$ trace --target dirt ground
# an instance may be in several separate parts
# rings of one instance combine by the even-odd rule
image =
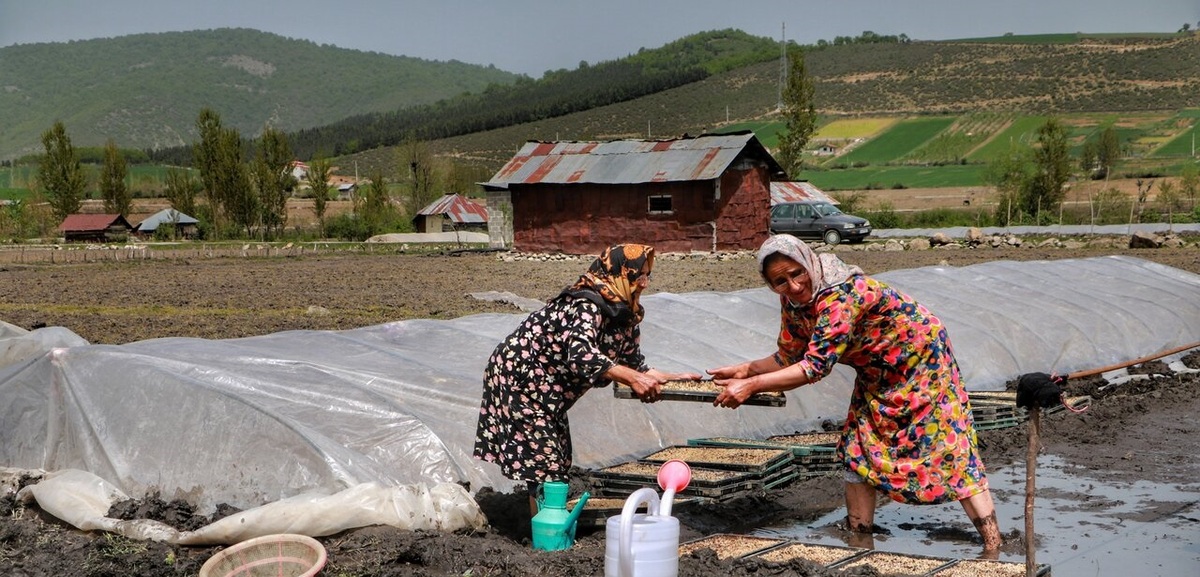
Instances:
[[[166,336],[229,338],[297,329],[345,329],[406,318],[450,318],[482,312],[515,312],[511,305],[472,299],[469,292],[500,291],[535,299],[549,298],[586,268],[587,260],[503,260],[500,254],[309,254],[301,256],[201,258],[74,264],[0,264],[0,319],[21,327],[65,326],[93,343],[121,343]],[[322,575],[350,577],[383,576],[594,576],[604,574],[604,530],[584,530],[570,551],[544,552],[531,550],[526,497],[481,490],[476,497],[491,523],[485,532],[449,534],[371,527],[320,538],[330,557]],[[1043,449],[1080,468],[1123,478],[1172,483],[1195,482],[1178,463],[1191,463],[1197,450],[1200,377],[1173,374],[1152,362],[1133,370],[1164,372],[1171,376],[1101,391],[1095,378],[1072,380],[1068,390],[1096,396],[1087,414],[1057,413],[1043,418]],[[75,530],[6,493],[0,501],[0,576],[192,576],[219,548],[182,547]],[[823,476],[722,502],[678,509],[684,540],[717,533],[738,533],[785,519],[811,520],[842,507],[841,479]],[[842,256],[871,273],[933,265],[963,266],[991,260],[1050,260],[1128,254],[1200,274],[1200,247],[1192,237],[1185,248],[1131,250],[1117,242],[1084,249],[992,248],[890,252],[854,250]],[[731,291],[760,285],[752,260],[745,254],[720,258],[664,256],[656,267],[651,292]],[[797,575],[874,575],[874,570],[835,572],[799,561],[780,566],[757,561],[723,561],[704,551],[681,558],[679,574],[695,577]],[[187,504],[148,497],[113,506],[111,517],[157,519],[182,529],[193,529],[232,512],[220,511],[210,519],[197,516]],[[1027,426],[981,432],[984,462],[993,468],[1025,458]],[[1005,553],[1021,553],[1025,546],[1020,527],[1005,527]],[[975,539],[965,517],[957,538]],[[1185,358],[1186,365],[1200,369],[1200,352]]]

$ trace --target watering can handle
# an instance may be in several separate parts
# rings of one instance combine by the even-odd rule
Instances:
[[[618,577],[634,577],[633,572],[634,556],[632,550],[632,524],[634,512],[641,503],[646,502],[648,509],[648,514],[653,514],[659,509],[659,496],[652,488],[643,488],[636,491],[628,497],[622,510],[620,528],[619,551],[619,570]]]

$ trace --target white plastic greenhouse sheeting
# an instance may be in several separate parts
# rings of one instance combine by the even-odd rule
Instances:
[[[207,512],[221,502],[244,509],[311,491],[332,493],[367,482],[385,486],[468,482],[473,491],[487,484],[504,491],[512,487],[494,467],[471,459],[484,364],[493,347],[520,322],[525,313],[476,315],[447,321],[410,320],[346,331],[297,331],[231,340],[167,338],[120,345],[52,344],[48,351],[13,360],[0,370],[0,466],[49,470],[77,469],[93,473],[132,497],[158,490],[164,499],[185,498]],[[995,389],[1024,371],[1068,372],[1113,364],[1200,340],[1200,276],[1128,256],[1047,262],[996,262],[961,268],[934,267],[888,272],[878,276],[920,299],[945,321],[970,389]],[[786,408],[747,407],[732,411],[698,403],[666,402],[651,405],[613,398],[609,388],[587,394],[570,412],[578,466],[602,467],[702,436],[757,437],[805,429],[825,418],[843,417],[853,373],[841,366],[823,382],[788,393]],[[670,370],[700,371],[772,352],[778,324],[777,296],[763,288],[729,293],[652,294],[644,297],[643,347],[652,366]],[[0,332],[0,357],[50,329],[28,333]]]

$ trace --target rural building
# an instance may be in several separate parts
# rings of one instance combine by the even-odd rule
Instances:
[[[485,231],[487,227],[488,215],[486,207],[461,195],[452,193],[447,194],[420,210],[413,219],[414,228],[417,232],[432,233],[455,231]]]
[[[124,241],[133,228],[121,214],[72,214],[67,216],[57,229],[62,233],[65,242],[97,242]]]
[[[529,142],[483,186],[488,193],[489,231],[492,247],[506,247],[525,252],[561,252],[571,254],[596,254],[609,245],[626,242],[646,243],[664,252],[676,252],[754,249],[768,234],[771,179],[784,177],[784,170],[750,131],[663,140],[625,140],[602,142]]]
[[[778,181],[770,183],[770,202],[771,206],[782,203],[809,200],[818,200],[828,202],[835,205],[840,203],[807,181]]]
[[[289,168],[289,173],[299,182],[303,182],[307,177],[310,167],[305,163],[297,160],[291,162]]]
[[[839,152],[840,148],[834,145],[826,143],[821,145],[814,150],[813,154],[817,156],[834,156]]]
[[[157,232],[164,227],[174,227],[174,238],[195,238],[198,234],[198,219],[171,208],[158,211],[140,222],[134,229],[135,233],[143,237],[153,236]]]

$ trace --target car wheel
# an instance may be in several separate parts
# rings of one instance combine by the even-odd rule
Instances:
[[[835,229],[830,229],[825,231],[823,238],[825,244],[832,246],[836,245],[840,243],[842,239],[841,233]]]

